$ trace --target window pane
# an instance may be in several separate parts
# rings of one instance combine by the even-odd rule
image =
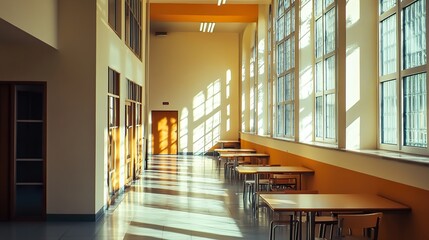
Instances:
[[[336,126],[335,121],[336,117],[335,102],[335,94],[329,94],[327,95],[326,96],[326,138],[333,139],[335,139],[336,131]]]
[[[325,18],[325,53],[329,53],[335,50],[335,40],[336,34],[335,27],[336,23],[335,18],[335,8],[333,8],[328,12],[326,13]]]
[[[323,62],[318,62],[317,64],[316,62],[315,71],[316,89],[316,93],[319,93],[323,91]]]
[[[291,51],[290,58],[291,58],[290,62],[291,68],[294,67],[295,67],[295,43],[294,36],[293,36],[289,39],[291,39]]]
[[[332,2],[333,4],[334,0],[325,0],[325,7],[328,7]]]
[[[286,104],[285,107],[285,135],[289,137],[295,136],[293,132],[294,130],[293,124],[294,126],[294,115],[293,110],[294,112],[294,108],[293,104]]]
[[[284,1],[280,0],[278,2],[278,12],[277,16],[281,16],[283,14],[284,8],[283,2]]]
[[[277,106],[277,136],[282,136],[284,135],[283,126],[283,115],[284,117],[283,104],[282,106],[281,104]]]
[[[379,8],[380,10],[380,15],[385,12],[392,8],[392,7],[396,5],[396,0],[380,0]]]
[[[285,29],[284,22],[284,17],[282,17],[277,20],[277,41],[281,40],[282,38],[283,40],[284,34],[284,27]]]
[[[403,81],[403,88],[404,94],[403,98],[404,112],[404,146],[427,147],[427,102],[426,73],[422,73],[416,75],[405,77]]]
[[[315,118],[315,123],[316,137],[323,137],[323,97],[316,97],[316,101]]]
[[[284,70],[284,61],[283,48],[283,44],[279,44],[277,50],[277,56],[278,60],[277,65],[277,74],[281,74]]]
[[[335,89],[335,56],[333,56],[325,60],[325,90],[331,90]]]
[[[295,31],[295,8],[292,8],[291,11],[291,30],[292,32]]]
[[[406,69],[419,66],[426,64],[427,60],[426,51],[426,7],[425,0],[419,0],[404,9],[402,18],[403,34],[402,38],[404,50],[403,51],[403,68]]]
[[[280,103],[284,101],[283,98],[283,90],[284,92],[283,83],[283,77],[279,77],[277,81],[277,103]]]
[[[291,32],[291,11],[287,11],[285,17],[285,36],[288,36]]]
[[[291,46],[290,47],[291,43],[290,39],[287,39],[284,44],[285,61],[284,66],[284,70],[288,71],[291,67],[290,58],[291,60],[291,54],[290,50]]]
[[[316,16],[317,16],[321,15],[323,8],[322,10],[322,6],[323,0],[315,0],[314,5],[315,11],[314,9],[315,15]]]
[[[397,144],[397,99],[396,92],[397,94],[396,84],[396,80],[392,80],[381,83],[381,143],[388,144]]]
[[[293,74],[288,74],[284,77],[285,91],[285,101],[293,101],[294,97],[293,93],[294,91],[294,78]]]
[[[396,48],[397,50],[396,41],[396,35],[397,37],[396,28],[396,15],[392,15],[392,16],[384,20],[380,24],[380,60],[379,58],[380,64],[380,74],[381,76],[396,72]]]
[[[284,0],[284,5],[285,9],[289,8],[290,4],[290,0]]]
[[[315,33],[316,31],[315,42],[316,40],[315,46],[316,58],[318,58],[322,56],[323,50],[323,25],[322,18],[321,18],[316,21],[316,28]]]

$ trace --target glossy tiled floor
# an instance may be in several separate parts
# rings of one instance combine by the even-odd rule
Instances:
[[[149,159],[149,169],[144,172],[142,178],[129,188],[123,199],[115,209],[109,209],[102,220],[95,223],[91,222],[36,222],[0,223],[0,240],[75,240],[104,239],[109,240],[124,239],[128,240],[137,239],[170,239],[174,240],[187,239],[244,239],[248,240],[257,239],[268,239],[268,225],[270,216],[265,209],[259,209],[257,218],[253,214],[247,203],[243,203],[241,184],[224,178],[222,169],[217,168],[217,160],[211,157],[191,156],[159,156]]]

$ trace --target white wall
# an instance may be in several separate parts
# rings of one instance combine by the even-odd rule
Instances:
[[[149,97],[148,110],[176,110],[179,114],[179,137],[178,152],[196,152],[207,151],[210,147],[215,145],[217,139],[238,139],[238,113],[239,109],[238,102],[239,37],[236,33],[215,33],[170,32],[166,37],[156,37],[151,34],[150,41],[149,72]],[[169,105],[163,105],[162,102],[169,102]]]
[[[28,33],[38,39],[55,48],[57,48],[57,5],[58,0],[0,0],[0,18],[1,18]]]

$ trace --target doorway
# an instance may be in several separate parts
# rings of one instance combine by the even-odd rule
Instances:
[[[25,84],[4,82],[0,84],[0,130],[2,133],[0,136],[0,220],[40,220],[45,218],[46,214],[46,119],[46,85],[43,83],[33,83]]]
[[[161,154],[175,155],[178,154],[178,142],[177,144],[178,136],[178,111],[152,111],[152,138],[151,140],[152,154],[156,155]]]

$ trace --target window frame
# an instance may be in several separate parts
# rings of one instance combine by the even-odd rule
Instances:
[[[143,25],[142,18],[142,13],[143,9],[142,0],[125,0],[125,6],[124,10],[125,20],[125,43],[136,56],[141,60],[142,58],[142,23]]]
[[[297,39],[298,5],[296,0],[286,0],[289,4],[286,8],[284,5],[285,1],[276,1],[273,17],[273,44],[274,48],[272,49],[273,67],[272,71],[273,75],[272,86],[272,118],[272,134],[274,138],[278,138],[290,140],[295,140],[297,133],[296,122],[297,116],[296,112],[297,106],[296,88],[298,79],[295,72],[297,60],[297,47],[298,43]],[[285,79],[291,79],[287,82],[289,84],[287,89],[285,85]],[[291,110],[286,112],[287,106],[292,106]],[[289,114],[290,120],[286,121],[287,117],[286,114]],[[283,21],[282,26],[279,25],[279,21]],[[289,13],[289,23],[286,19]],[[287,93],[289,98],[285,99]],[[284,49],[288,46],[287,51]]]
[[[379,15],[378,22],[378,59],[379,63],[378,90],[379,99],[378,108],[378,136],[377,140],[378,148],[382,150],[397,151],[407,153],[427,155],[429,152],[427,125],[427,121],[429,117],[427,109],[429,103],[427,95],[428,85],[428,75],[427,68],[428,64],[427,59],[425,64],[404,69],[403,63],[405,46],[403,39],[404,24],[403,21],[403,14],[405,9],[413,4],[418,2],[420,0],[404,0],[402,1],[396,0],[394,5],[389,9],[382,12],[381,9],[380,2],[378,5],[378,11]],[[409,146],[405,145],[405,140],[404,93],[404,82],[407,77],[413,76],[424,72],[426,76],[426,147]],[[394,15],[396,16],[396,47],[395,51],[396,59],[396,71],[382,76],[380,64],[381,47],[380,41],[382,34],[380,34],[381,22]],[[396,92],[396,144],[382,142],[383,140],[383,111],[382,113],[383,105],[382,101],[383,99],[382,84],[392,80],[395,80]],[[425,23],[428,27],[427,6],[427,1],[424,0],[426,5]],[[428,44],[428,36],[426,30],[426,47]],[[426,55],[427,53],[427,46],[426,48]]]
[[[112,30],[117,34],[119,38],[121,38],[122,22],[122,0],[108,0],[108,23]],[[114,7],[114,9],[111,8]]]
[[[338,136],[339,132],[338,125],[338,105],[339,101],[338,96],[338,58],[337,54],[338,48],[338,9],[337,0],[330,0],[329,4],[325,6],[325,0],[319,0],[321,9],[320,13],[316,12],[316,2],[314,2],[313,11],[313,20],[314,28],[313,32],[314,36],[314,72],[314,122],[313,120],[314,128],[313,137],[315,142],[320,142],[332,144],[338,143]],[[335,41],[333,50],[329,52],[326,52],[326,14],[333,10],[335,15],[334,31],[335,35],[333,39]],[[334,94],[334,120],[333,124],[335,124],[333,138],[327,138],[327,103],[326,99],[333,94]],[[327,72],[326,69],[326,61],[334,57],[334,87],[330,89],[326,89]],[[321,47],[322,47],[320,56],[317,55],[318,48],[317,41],[317,21],[321,21],[322,42]],[[322,103],[321,118],[322,124],[318,126],[318,116],[320,115],[317,109],[317,100],[322,97]],[[321,91],[318,91],[318,73],[316,68],[319,63],[321,64]]]

